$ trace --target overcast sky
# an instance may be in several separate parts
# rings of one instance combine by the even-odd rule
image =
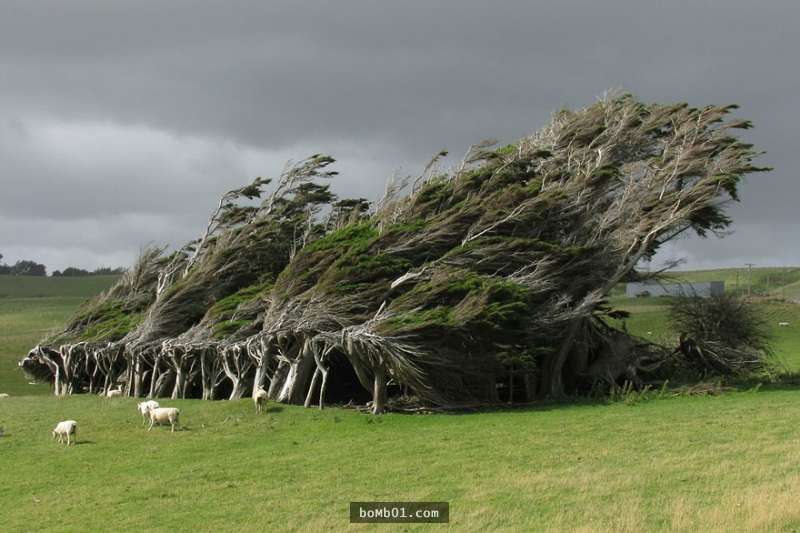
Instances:
[[[753,175],[742,188],[742,204],[732,207],[733,234],[723,239],[686,239],[664,251],[660,258],[686,257],[688,267],[758,265],[800,265],[797,162],[800,103],[800,1],[647,1],[451,2],[141,1],[0,1],[0,251],[7,263],[28,257],[54,268],[128,265],[145,243],[179,244],[198,235],[219,194],[256,176],[277,176],[286,161],[325,151],[338,159],[337,193],[376,198],[392,172],[418,173],[432,154],[444,147],[459,155],[472,143],[491,137],[510,142],[543,126],[554,109],[589,105],[608,88],[624,88],[646,101],[687,101],[694,105],[739,103],[741,116],[756,123],[749,140],[768,152],[759,163],[776,168],[772,173]]]

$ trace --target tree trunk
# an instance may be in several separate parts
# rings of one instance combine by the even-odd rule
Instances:
[[[171,399],[177,399],[180,397],[180,393],[183,389],[184,383],[184,373],[181,367],[176,369],[176,377],[175,382],[171,396]]]
[[[526,372],[523,376],[524,380],[525,392],[525,401],[528,402],[532,401],[535,397],[535,384],[530,372]]]
[[[262,389],[264,381],[266,375],[267,367],[268,360],[266,356],[263,356],[261,361],[256,368],[255,374],[253,382],[252,393],[253,399],[258,391],[258,390]]]
[[[374,371],[373,405],[372,413],[376,415],[385,413],[385,407],[387,392],[386,387],[387,383],[385,369],[381,366],[377,366]]]
[[[173,371],[168,369],[160,375],[156,384],[154,393],[154,397],[162,397],[166,396],[166,391],[170,383],[170,380],[174,374]]]
[[[321,369],[322,377],[322,381],[320,389],[319,398],[319,408],[320,410],[324,409],[324,399],[327,386],[329,371],[328,369]]]
[[[244,387],[243,380],[237,377],[233,377],[235,378],[231,378],[232,384],[232,390],[230,395],[228,399],[231,400],[237,400],[241,399],[244,394]]]
[[[299,404],[303,403],[303,394],[305,390],[305,384],[308,383],[309,377],[314,366],[314,360],[310,353],[306,350],[302,350],[295,361],[291,361],[289,370],[278,397],[279,402],[294,404]]]
[[[273,375],[268,392],[268,398],[273,401],[277,400],[278,395],[282,388],[285,380],[289,371],[289,363],[283,360],[282,359]]]
[[[316,386],[320,373],[319,367],[317,367],[312,377],[311,383],[308,390],[304,404],[304,407],[307,408],[310,406]]]
[[[142,369],[141,356],[136,356],[134,366],[134,390],[133,395],[138,398],[142,396]]]
[[[508,403],[509,405],[513,405],[514,386],[514,377],[513,364],[509,373],[509,390]]]
[[[577,334],[583,319],[578,318],[572,320],[569,325],[565,336],[558,351],[546,360],[542,377],[542,382],[541,393],[549,396],[553,398],[562,398],[564,395],[563,378],[562,374],[564,365],[570,353],[575,337]]]
[[[151,399],[155,397],[155,391],[156,385],[161,376],[161,372],[159,370],[159,359],[156,357],[154,360],[153,370],[152,371],[149,390],[147,397]]]
[[[214,367],[214,358],[218,357],[218,355],[207,350],[205,350],[200,354],[202,394],[202,400],[213,400],[216,386],[216,381],[217,373]]]

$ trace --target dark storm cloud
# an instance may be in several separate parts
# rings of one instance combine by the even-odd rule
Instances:
[[[683,241],[672,247],[700,265],[746,260],[800,262],[794,251],[794,201],[800,189],[793,177],[796,137],[792,117],[800,106],[800,75],[794,67],[800,9],[795,2],[708,1],[704,2],[321,2],[53,2],[4,2],[0,7],[0,222],[0,251],[9,258],[38,250],[54,258],[54,268],[70,263],[92,266],[114,250],[129,259],[145,241],[176,242],[193,236],[220,191],[258,175],[275,175],[286,159],[326,150],[340,159],[340,192],[376,197],[389,173],[398,166],[413,173],[441,146],[460,153],[471,143],[490,136],[510,141],[542,126],[553,109],[586,105],[608,88],[623,87],[644,99],[742,104],[741,114],[757,123],[750,140],[769,151],[763,162],[777,168],[773,174],[754,177],[743,189],[743,205],[733,208],[737,234],[723,241]],[[774,246],[764,249],[754,231],[773,227]]]

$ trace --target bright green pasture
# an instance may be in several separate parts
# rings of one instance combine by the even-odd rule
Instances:
[[[17,363],[38,341],[52,331],[60,329],[83,301],[109,287],[117,278],[116,276],[102,276],[63,278],[0,275],[0,393],[7,393],[15,395],[48,393],[48,386],[30,385],[18,368]]]
[[[668,297],[657,297],[635,298],[616,297],[611,300],[613,308],[629,311],[632,315],[625,321],[628,331],[636,335],[670,346],[677,346],[677,336],[669,327]],[[766,319],[773,337],[773,346],[778,362],[791,371],[800,371],[800,305],[781,301],[765,301],[757,304]],[[615,321],[616,326],[622,326],[622,321]],[[788,322],[788,326],[778,326],[782,322]]]
[[[4,531],[133,531],[340,531],[348,528],[348,502],[359,500],[449,500],[452,531],[650,531],[659,530],[714,531],[795,530],[800,527],[800,391],[735,392],[716,397],[659,398],[634,405],[612,404],[543,405],[536,409],[454,415],[386,415],[378,418],[345,409],[318,410],[272,404],[266,414],[256,415],[250,401],[228,402],[181,401],[163,402],[180,407],[185,430],[171,434],[168,427],[144,431],[133,399],[107,400],[93,396],[8,398],[0,401],[0,423],[7,434],[0,438],[0,520]],[[58,420],[78,420],[78,445],[67,449],[51,441],[49,431]],[[367,531],[429,530],[441,526],[387,527],[359,526],[351,529]]]
[[[113,284],[120,277],[115,275],[103,276],[69,277],[57,277],[19,276],[0,275],[0,299],[66,297],[75,297],[84,299],[101,292]]]

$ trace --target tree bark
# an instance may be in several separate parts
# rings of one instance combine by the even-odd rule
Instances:
[[[171,379],[174,373],[171,369],[167,369],[160,375],[157,383],[156,384],[154,395],[156,397],[166,397],[166,391],[170,383],[170,379]]]
[[[278,363],[278,367],[274,373],[268,391],[268,398],[273,401],[277,400],[278,395],[282,388],[285,380],[289,371],[289,363],[283,360]]]
[[[559,348],[559,351],[548,359],[543,372],[541,392],[554,398],[560,398],[564,397],[563,378],[562,374],[564,365],[572,348],[573,343],[582,322],[583,318],[576,318],[571,320],[564,338]]]
[[[231,377],[232,385],[232,390],[228,400],[237,400],[241,399],[244,394],[244,387],[243,380],[238,377]]]
[[[278,397],[278,401],[298,405],[303,403],[303,394],[311,372],[314,367],[314,360],[308,349],[303,348],[298,355],[298,358],[291,362],[289,370]]]
[[[324,409],[324,401],[328,380],[329,370],[324,368],[321,370],[322,376],[322,382],[320,387],[319,400],[319,409],[322,410]]]
[[[372,413],[376,415],[385,413],[385,406],[387,393],[386,386],[387,383],[385,369],[381,366],[377,366],[374,371],[373,405]]]
[[[304,404],[304,407],[307,408],[310,406],[316,386],[320,374],[321,372],[318,366],[316,370],[315,370],[310,384],[308,390]]]
[[[142,366],[141,355],[139,354],[134,356],[135,360],[134,367],[134,388],[133,393],[134,397],[141,397],[142,393]]]

